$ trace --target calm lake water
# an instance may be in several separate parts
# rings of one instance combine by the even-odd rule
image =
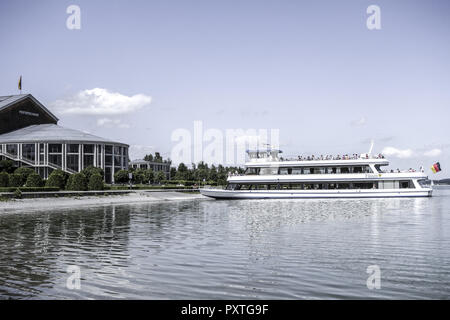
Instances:
[[[245,200],[231,201],[197,200],[129,205],[113,205],[86,209],[58,210],[47,212],[0,213],[0,299],[43,299],[47,298],[74,299],[285,299],[405,298],[450,299],[450,190],[436,190],[433,198],[340,200]],[[367,266],[378,265],[381,271],[381,289],[369,290],[366,283],[368,277]],[[67,269],[71,265],[79,266],[81,275],[81,289],[68,289],[66,283],[69,276]]]

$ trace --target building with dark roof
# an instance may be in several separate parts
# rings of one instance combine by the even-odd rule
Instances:
[[[57,124],[59,119],[29,93],[20,95],[6,96],[0,96],[0,158],[13,160],[16,166],[28,166],[34,168],[45,180],[54,169],[61,169],[66,172],[71,173],[79,172],[90,165],[104,169],[106,183],[114,183],[114,173],[119,170],[128,168],[128,145],[72,129],[62,127]]]

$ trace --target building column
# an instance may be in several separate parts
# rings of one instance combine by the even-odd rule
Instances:
[[[79,152],[78,150],[79,156],[79,168],[78,172],[81,172],[84,167],[84,163],[83,154],[84,150],[83,148],[83,144],[80,143],[79,146]]]
[[[62,168],[63,170],[67,170],[67,164],[66,157],[67,151],[66,153],[67,149],[67,144],[63,143],[65,144],[62,144]]]
[[[97,167],[97,150],[98,144],[95,144],[94,151],[94,160],[93,164],[94,162],[94,167]]]

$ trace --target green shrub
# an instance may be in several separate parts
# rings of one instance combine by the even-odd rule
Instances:
[[[104,188],[104,184],[103,179],[101,175],[97,173],[91,175],[89,181],[88,186],[88,190],[103,190]]]
[[[9,174],[6,172],[0,172],[0,187],[8,187],[9,185]]]
[[[29,167],[19,167],[13,172],[16,174],[20,175],[21,177],[21,186],[25,184],[27,180],[29,175],[36,172],[35,171],[35,170]]]
[[[88,182],[89,181],[90,181],[91,176],[94,174],[99,174],[101,177],[103,181],[104,177],[104,170],[100,168],[92,166],[88,166],[88,167],[81,171],[85,176]]]
[[[14,192],[14,198],[21,199],[22,197],[22,193],[18,187]]]
[[[66,190],[75,191],[86,191],[87,189],[87,181],[85,175],[81,173],[76,173],[69,176],[66,186]]]
[[[167,178],[166,177],[166,176],[164,172],[162,171],[158,171],[155,176],[154,179],[155,183],[160,183]]]
[[[52,172],[46,182],[46,187],[52,187],[57,188],[62,190],[65,188],[68,178],[69,174],[60,169],[52,171]]]
[[[13,192],[17,189],[18,189],[23,192],[48,192],[59,191],[59,188],[51,187],[19,187],[21,188],[13,187],[0,187],[0,192]]]
[[[13,161],[8,159],[5,159],[0,161],[0,171],[9,173],[13,173],[14,169],[14,163]]]
[[[34,172],[29,175],[26,181],[25,187],[42,187],[43,185],[43,181],[39,174],[38,174]]]
[[[129,182],[129,177],[128,172],[129,174],[128,170],[120,170],[114,174],[114,182],[117,183],[125,183]]]
[[[146,170],[145,170],[144,174],[144,178],[142,182],[147,184],[152,183],[153,183],[154,179],[154,173],[152,169],[148,169]]]
[[[14,187],[19,187],[23,186],[22,177],[20,174],[12,173],[14,174],[10,174],[9,179],[9,186]]]

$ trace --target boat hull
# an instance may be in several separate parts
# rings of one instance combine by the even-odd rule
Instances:
[[[391,189],[343,190],[269,190],[232,190],[210,189],[200,189],[200,193],[205,196],[217,199],[287,199],[310,198],[375,198],[420,197],[432,197],[432,188],[422,188],[420,189],[402,189],[401,191],[397,189]]]

